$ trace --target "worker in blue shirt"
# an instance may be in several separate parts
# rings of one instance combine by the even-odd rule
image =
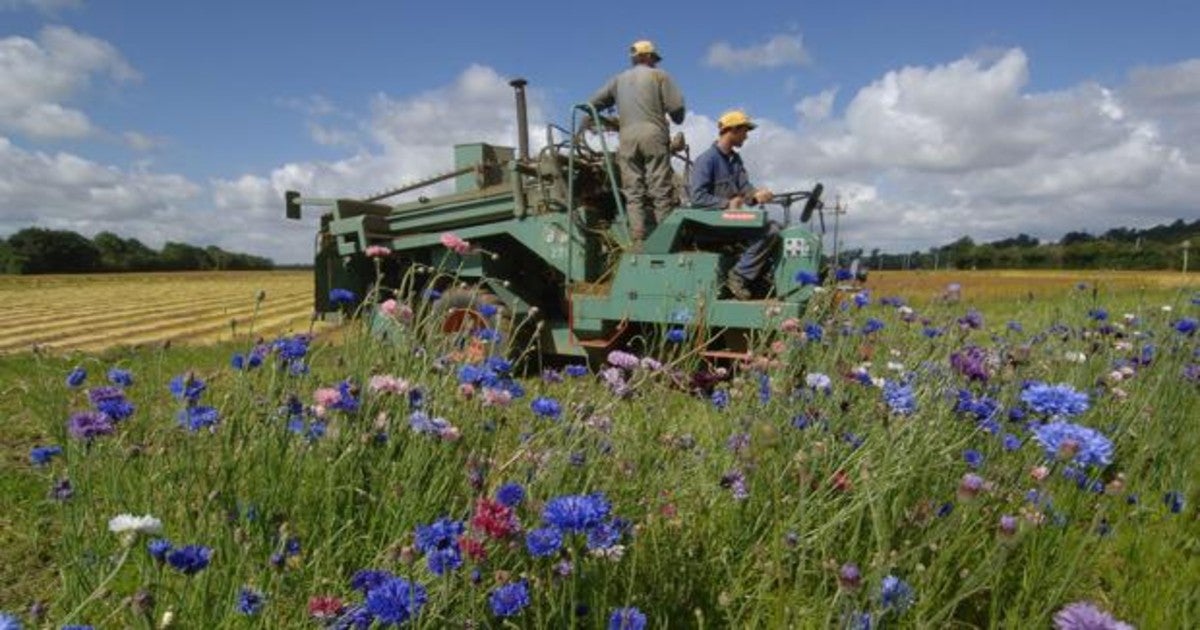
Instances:
[[[751,184],[741,158],[736,150],[743,145],[749,134],[756,126],[742,110],[731,110],[718,119],[718,139],[693,162],[689,186],[690,202],[693,207],[734,210],[746,206],[768,203],[774,198],[772,192],[764,188],[756,188]],[[745,248],[726,277],[725,286],[733,297],[740,300],[754,299],[755,293],[765,293],[764,285],[769,284],[768,273],[781,246],[780,225],[771,220],[760,234],[745,243]]]

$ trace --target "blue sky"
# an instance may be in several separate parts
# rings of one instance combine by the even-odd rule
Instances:
[[[897,251],[919,250],[968,234],[980,241],[1025,233],[1052,240],[1066,232],[1200,217],[1200,112],[1200,50],[1193,35],[1200,11],[1186,3],[1044,2],[730,3],[487,3],[477,6],[390,2],[89,2],[85,0],[0,0],[0,236],[32,224],[92,234],[106,228],[159,246],[165,238],[250,251],[290,263],[310,259],[312,223],[288,224],[282,218],[282,189],[355,197],[446,168],[452,143],[480,139],[512,144],[512,100],[504,80],[521,75],[530,81],[534,126],[565,119],[569,108],[626,65],[626,48],[633,39],[653,38],[685,95],[690,113],[683,127],[695,152],[711,140],[713,119],[734,105],[763,122],[744,149],[753,177],[775,189],[798,189],[819,180],[851,205],[844,219],[846,245]]]

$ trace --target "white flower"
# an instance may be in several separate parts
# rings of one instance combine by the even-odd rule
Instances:
[[[136,516],[129,514],[120,514],[109,521],[109,529],[112,533],[119,534],[131,533],[150,534],[159,534],[162,530],[162,522],[158,519],[148,514],[143,516]]]
[[[887,369],[897,372],[902,372],[905,370],[905,366],[902,363],[889,361],[887,364]]]
[[[1163,305],[1161,308],[1162,311],[1166,313],[1172,312],[1173,308],[1169,305]]]
[[[805,376],[806,385],[814,389],[831,389],[831,381],[830,377],[822,373],[815,373],[810,373]]]
[[[1087,357],[1084,353],[1076,351],[1068,351],[1064,353],[1063,357],[1066,361],[1076,363],[1083,363],[1087,361]]]

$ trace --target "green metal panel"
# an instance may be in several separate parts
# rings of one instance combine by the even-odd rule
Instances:
[[[483,143],[457,144],[454,149],[455,170],[477,165],[484,166],[478,173],[469,173],[458,175],[455,179],[455,193],[463,193],[501,184],[507,185],[509,181],[509,170],[501,166],[513,159],[514,151],[511,147],[502,147]]]

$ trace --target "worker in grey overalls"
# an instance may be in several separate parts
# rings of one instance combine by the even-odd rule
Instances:
[[[619,118],[619,140],[618,159],[621,175],[621,185],[629,218],[633,251],[639,252],[651,225],[647,210],[652,211],[654,224],[660,223],[677,204],[673,172],[670,163],[670,143],[668,117],[676,124],[682,124],[685,114],[684,100],[679,88],[666,72],[656,67],[661,58],[652,42],[644,40],[633,43],[630,49],[632,67],[616,75],[591,97],[590,102],[597,110],[604,110],[616,105]]]

